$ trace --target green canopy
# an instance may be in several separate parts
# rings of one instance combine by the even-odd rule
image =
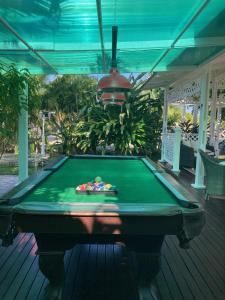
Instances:
[[[111,63],[111,31],[112,25],[118,25],[118,41],[117,50],[118,66],[121,72],[151,72],[185,70],[191,70],[214,57],[225,50],[225,1],[219,0],[183,0],[62,0],[0,0],[0,61],[4,63],[15,63],[20,68],[25,67],[29,69],[31,73],[39,74],[44,73],[76,74],[107,73]]]

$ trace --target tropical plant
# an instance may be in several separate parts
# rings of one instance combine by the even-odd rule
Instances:
[[[182,132],[187,133],[197,133],[198,131],[198,129],[199,125],[197,125],[193,124],[190,120],[186,120],[186,121],[180,123],[179,126],[181,128]]]
[[[152,99],[151,91],[143,92],[137,87],[133,92],[123,110],[117,106],[108,106],[104,110],[104,107],[100,105],[94,105],[85,111],[84,110],[83,119],[79,121],[76,127],[76,143],[78,150],[85,152],[92,152],[96,153],[99,147],[103,153],[109,145],[113,145],[116,154],[147,154],[151,155],[158,151],[160,142],[161,120],[161,104],[159,92],[157,93],[158,99]]]
[[[42,109],[50,111],[55,111],[55,110],[66,113],[77,112],[81,109],[86,105],[91,106],[95,101],[94,95],[96,90],[97,82],[95,79],[87,76],[69,75],[65,75],[63,76],[59,76],[51,83],[45,85],[45,91],[42,97]]]
[[[34,110],[35,112],[39,104],[38,89],[38,83],[36,79],[32,77],[27,69],[18,70],[14,65],[8,65],[0,64],[0,91],[1,89],[0,98],[0,158],[6,150],[13,147],[16,143],[17,137],[18,119],[21,109],[29,110],[31,114],[35,115]],[[27,102],[27,100],[24,91],[28,84],[28,98],[33,100]]]
[[[70,154],[74,152],[76,147],[75,144],[75,133],[77,122],[77,113],[73,112],[69,113],[59,112],[61,111],[56,111],[51,117],[50,121],[48,125],[51,127],[51,132],[57,139],[61,141],[62,147],[62,153],[66,154]],[[49,132],[50,134],[50,129]]]
[[[142,85],[137,83],[142,75],[132,79],[135,87],[123,108],[116,106],[104,106],[96,103],[95,95],[96,91],[97,81],[92,78],[85,76],[75,76],[67,75],[59,77],[53,82],[45,87],[46,91],[43,94],[42,109],[49,111],[53,111],[54,113],[48,123],[48,133],[56,136],[62,143],[63,153],[70,153],[78,152],[83,153],[93,153],[104,152],[111,147],[116,154],[153,154],[159,150],[161,139],[161,118],[162,94],[158,90],[142,91]]]
[[[52,111],[53,113],[47,124],[47,133],[55,135],[62,143],[62,153],[70,153],[77,150],[75,143],[75,132],[77,124],[83,114],[83,112],[87,107],[92,106],[95,102],[95,96],[97,81],[93,78],[86,76],[65,75],[63,76],[59,76],[51,83],[45,85],[45,90],[42,96],[42,109],[48,111]]]

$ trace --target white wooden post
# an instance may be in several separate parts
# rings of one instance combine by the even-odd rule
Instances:
[[[185,121],[186,107],[185,103],[184,105],[183,103],[182,110],[181,119],[181,123],[184,123]]]
[[[168,97],[167,99],[168,90],[169,89],[165,88],[164,93],[164,99],[163,116],[163,120],[162,137],[161,153],[161,157],[160,161],[163,162],[165,161],[165,142],[164,144],[165,139],[164,139],[166,132],[167,134],[167,129],[168,113]]]
[[[215,78],[213,78],[212,89],[211,110],[210,119],[210,145],[214,145],[215,141],[215,129],[216,121],[215,123],[216,118],[216,114],[217,98],[217,90],[215,80]]]
[[[174,142],[173,153],[173,166],[172,171],[178,173],[180,172],[179,166],[180,160],[180,149],[181,141],[181,137],[182,129],[181,131],[180,127],[176,127],[175,130]]]
[[[198,149],[202,149],[203,151],[205,150],[206,142],[207,125],[208,111],[208,106],[209,90],[208,88],[209,84],[208,79],[208,77],[209,79],[208,72],[202,75],[201,80],[201,85],[200,106],[200,117],[199,124],[198,145]],[[195,179],[195,183],[192,186],[199,189],[201,188],[205,188],[204,183],[204,169],[202,161],[199,152],[197,152],[196,167]]]
[[[19,169],[19,181],[24,181],[28,176],[28,111],[22,108],[19,116],[18,129],[18,139],[19,153],[18,157]],[[21,101],[26,101],[28,104],[28,87],[26,84],[26,88],[24,90],[24,94],[25,95],[21,96]]]
[[[216,157],[220,156],[219,155],[219,148],[220,132],[220,127],[222,114],[221,116],[221,105],[219,104],[217,108],[217,119],[216,132],[215,136],[214,145]]]
[[[41,150],[41,154],[43,158],[45,155],[45,145],[46,147],[45,142],[45,113],[43,112],[41,113],[42,123],[42,135]]]
[[[196,126],[197,125],[198,111],[198,104],[194,104],[193,109],[193,125]]]

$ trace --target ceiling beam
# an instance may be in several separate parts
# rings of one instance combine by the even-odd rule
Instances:
[[[58,74],[58,73],[54,68],[54,67],[47,62],[32,46],[25,41],[13,27],[9,25],[9,23],[0,16],[0,23],[6,28],[15,36],[33,53],[37,56],[42,63],[52,70],[54,74]]]
[[[101,4],[101,0],[96,0],[97,13],[98,17],[98,22],[100,37],[101,49],[102,57],[102,61],[103,71],[105,74],[106,70],[106,60],[105,56],[104,41],[104,37],[102,23],[102,13]]]
[[[197,18],[206,7],[209,4],[210,0],[205,0],[204,2],[192,17],[189,21],[184,27],[174,40],[170,46],[160,57],[153,66],[150,71],[150,74],[152,74],[156,68],[160,63],[168,54],[175,46],[182,36],[190,27]],[[151,79],[151,76],[147,81],[148,83]]]
[[[58,48],[56,44],[54,47],[49,43],[36,43],[32,43],[34,49],[39,52],[83,52],[96,52],[100,50],[99,44],[93,43],[86,45],[79,43],[65,43]],[[143,41],[135,42],[137,41],[129,42],[118,42],[117,51],[142,51],[159,50],[168,49],[173,41],[169,40],[155,40],[153,41]],[[216,36],[214,37],[188,38],[182,38],[178,41],[174,47],[174,49],[202,47],[225,46],[225,36]],[[21,46],[9,42],[7,43],[0,41],[0,50],[19,51],[30,51],[26,48],[21,48]],[[108,42],[103,44],[104,54],[105,56],[105,51],[111,51],[112,44]]]
[[[150,73],[148,78],[140,87],[140,89],[144,89],[144,88],[156,74],[156,72],[151,72],[153,73]]]

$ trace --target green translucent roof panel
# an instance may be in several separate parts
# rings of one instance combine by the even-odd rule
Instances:
[[[224,50],[225,50],[225,46],[212,46],[210,47],[193,47],[185,49],[175,49],[171,50],[165,58],[165,59],[160,62],[157,67],[158,72],[159,71],[172,71],[176,70],[181,71],[186,71],[190,70],[191,67],[199,65],[205,61],[207,61],[212,57]]]
[[[7,63],[14,62],[20,67],[27,67],[33,73],[75,73],[79,74],[102,73],[103,69],[102,50],[104,50],[107,70],[110,66],[111,52],[111,37],[112,25],[118,25],[118,39],[117,50],[118,65],[121,72],[139,72],[160,71],[179,68],[195,67],[224,50],[225,40],[225,1],[219,0],[190,0],[186,1],[174,0],[140,0],[136,1],[124,0],[101,0],[101,13],[97,8],[95,0],[0,0],[0,61]],[[100,38],[100,25],[102,25],[103,49]],[[162,55],[169,49],[171,49],[165,57],[161,60]],[[103,18],[99,24],[99,15]],[[190,59],[194,54],[194,60]],[[39,58],[35,53],[40,54]]]

